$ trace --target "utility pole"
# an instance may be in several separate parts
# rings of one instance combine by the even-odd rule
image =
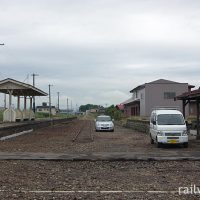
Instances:
[[[59,97],[60,93],[58,92],[57,91],[58,97],[58,114],[60,112],[59,109]]]
[[[4,94],[4,109],[6,109],[6,94]],[[4,46],[5,44],[4,43],[0,43],[0,45]]]
[[[49,118],[51,118],[51,86],[54,86],[49,84],[48,87],[49,85]]]
[[[35,88],[35,76],[39,76],[40,75],[34,73],[30,75],[33,76],[33,85]],[[33,108],[34,114],[36,110],[35,107],[35,96],[33,96]]]
[[[69,102],[68,101],[69,101],[67,97],[67,113],[69,112]]]

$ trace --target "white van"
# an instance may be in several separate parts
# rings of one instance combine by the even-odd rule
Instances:
[[[152,144],[156,143],[158,148],[159,147],[163,144],[181,144],[185,147],[187,148],[188,146],[188,136],[186,124],[183,116],[181,112],[177,110],[173,109],[169,109],[161,108],[160,109],[156,109],[152,111],[150,119],[150,134],[151,144]]]

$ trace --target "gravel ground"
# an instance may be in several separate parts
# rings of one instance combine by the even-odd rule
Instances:
[[[158,150],[155,145],[151,145],[149,139],[148,135],[118,126],[115,127],[115,132],[94,132],[94,122],[91,127],[87,120],[86,125],[75,142],[72,142],[73,139],[77,133],[77,132],[82,126],[82,121],[78,120],[68,124],[61,124],[50,127],[40,129],[25,135],[19,136],[15,138],[3,141],[0,141],[0,151],[15,152],[40,152],[47,153],[45,152],[60,153],[78,153],[101,152],[132,152],[137,151],[148,152],[152,150],[157,152]],[[183,152],[184,151],[189,151],[199,147],[195,143],[191,143],[188,149],[180,148],[176,147],[175,150]],[[165,149],[159,149],[159,151],[165,151]],[[94,139],[93,141],[91,137],[91,133]],[[167,151],[171,151],[168,148]],[[174,149],[171,150],[174,151]]]
[[[106,152],[115,151],[119,152],[124,151],[130,151],[137,147],[147,146],[152,147],[149,143],[149,138],[145,134],[133,132],[132,130],[119,127],[115,127],[115,132],[94,132],[94,123],[91,129],[91,132],[94,138],[94,141],[91,140],[89,132],[90,132],[90,127],[85,127],[75,142],[71,142],[77,133],[81,126],[82,121],[78,120],[70,124],[62,124],[40,129],[30,133],[11,139],[3,141],[0,141],[0,151],[17,152],[15,151],[24,152],[56,152],[54,153],[67,152],[79,153],[86,152]]]
[[[124,162],[90,162],[86,161],[82,162],[71,162],[37,161],[0,161],[0,169],[1,173],[0,184],[0,198],[3,199],[64,199],[115,199],[119,200],[134,199],[199,199],[200,195],[178,195],[178,187],[190,187],[192,183],[200,187],[200,161],[189,161],[151,162],[134,161]],[[114,193],[102,193],[99,191],[115,191]],[[76,193],[66,193],[66,191],[76,191]],[[129,192],[116,193],[116,191],[129,191]],[[84,191],[93,191],[93,193],[84,193]],[[158,191],[153,194],[147,191]],[[170,191],[176,191],[176,193],[170,193]],[[159,191],[165,192],[167,193],[159,193]]]
[[[16,160],[14,161],[0,161],[0,168],[1,172],[0,181],[0,199],[74,199],[98,199],[96,200],[106,199],[110,200],[115,199],[119,200],[134,199],[170,199],[174,200],[179,199],[199,199],[200,195],[178,195],[178,187],[190,187],[192,183],[200,188],[200,161],[177,161],[159,162],[151,161],[147,162],[143,161],[112,162],[98,161],[94,162],[84,161],[79,162],[49,161],[24,161]],[[155,145],[151,145],[147,135],[128,129],[116,126],[114,133],[110,132],[94,132],[94,123],[91,128],[91,123],[87,123],[80,135],[74,143],[72,141],[84,123],[77,120],[70,124],[62,124],[38,130],[31,133],[14,138],[10,140],[0,141],[0,152],[36,152],[71,153],[104,152],[131,152],[138,151],[146,153],[150,151],[160,151],[168,153],[176,151],[181,152],[193,151],[194,149],[198,150],[198,146],[194,143],[190,144],[189,148],[187,149],[177,147],[173,148],[165,148],[157,149]],[[155,193],[149,192],[154,190]],[[177,191],[174,193],[170,192]]]

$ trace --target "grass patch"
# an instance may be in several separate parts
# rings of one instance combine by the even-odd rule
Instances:
[[[35,114],[35,118],[49,118],[49,113],[36,112]]]
[[[69,114],[61,114],[59,113],[50,117],[55,118],[70,118],[75,117],[75,115]],[[35,117],[39,119],[44,118],[49,118],[49,113],[47,113],[37,112],[35,115]]]
[[[3,122],[3,111],[0,111],[0,122]]]
[[[77,118],[87,120],[92,120],[96,119],[96,117],[100,114],[96,113],[90,113],[82,115],[81,115]]]
[[[186,119],[186,121],[190,124],[191,124],[197,121],[197,117],[195,116],[188,116]]]

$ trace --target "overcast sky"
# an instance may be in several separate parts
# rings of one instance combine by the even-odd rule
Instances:
[[[138,85],[162,78],[179,82],[186,82],[199,88],[200,68],[200,0],[194,0],[42,0],[38,1],[32,0],[0,0],[0,43],[5,43],[5,46],[0,46],[0,79],[11,78],[27,83],[32,84],[32,73],[40,74],[36,78],[36,86],[48,93],[48,85],[52,83],[52,104],[57,105],[57,92],[60,92],[61,106],[66,108],[67,97],[75,104],[79,105],[89,103],[104,105],[117,104],[124,101],[131,96],[129,91]],[[36,99],[37,104],[43,101],[48,101],[48,97]],[[0,106],[3,105],[3,95],[1,95]]]

